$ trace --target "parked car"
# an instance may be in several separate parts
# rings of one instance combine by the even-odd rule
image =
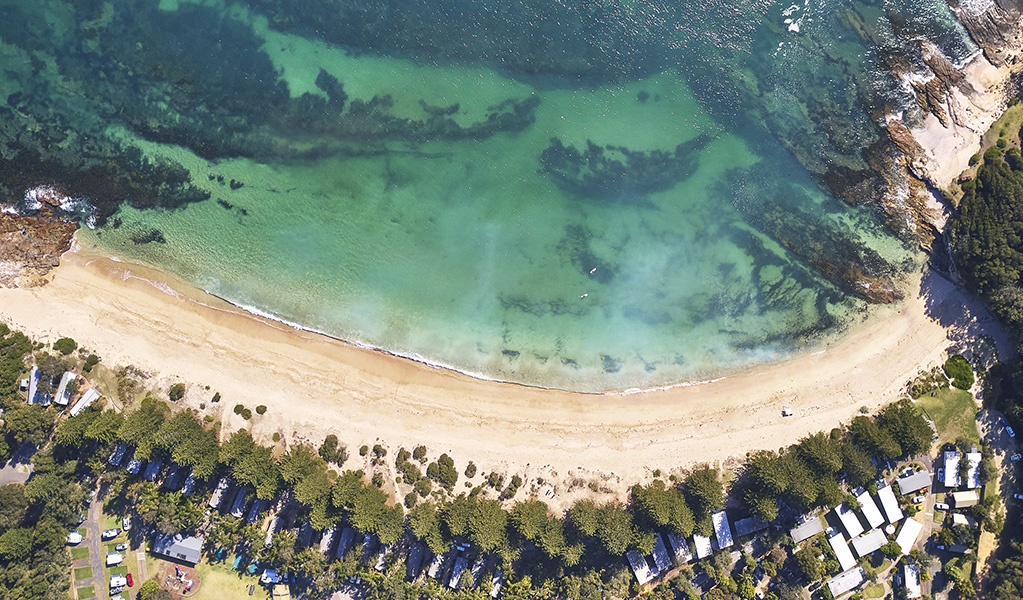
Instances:
[[[105,530],[101,533],[101,539],[111,539],[115,537],[120,534],[121,530],[117,528]]]
[[[1010,426],[1006,426],[1006,431],[1009,435],[1009,436],[1014,438],[1015,436],[1013,428]]]
[[[935,509],[945,511],[949,511],[950,509],[949,505],[945,503],[937,502],[933,505]]]
[[[116,546],[115,549],[119,551],[123,551],[128,550],[129,546],[128,543],[121,543]]]
[[[940,481],[938,482],[944,481],[944,468],[942,467],[937,469],[936,474],[936,481]]]
[[[1012,497],[1018,500],[1023,500],[1023,494],[1017,493],[1015,493]]]
[[[1021,454],[1019,453],[1015,453],[1017,454],[1014,454],[1009,458],[1013,461],[1017,461],[1021,458]]]
[[[131,517],[129,516],[125,516],[122,520],[122,529],[125,531],[129,531],[131,528]]]
[[[126,575],[126,579],[128,587],[132,587],[133,585],[133,577],[131,573],[127,573]]]
[[[919,495],[912,498],[912,503],[917,504],[922,503],[925,501],[926,497],[923,495]]]

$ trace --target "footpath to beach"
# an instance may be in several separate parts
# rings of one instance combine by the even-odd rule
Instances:
[[[24,289],[0,289],[0,319],[45,342],[67,335],[102,356],[106,366],[131,364],[155,374],[157,383],[188,382],[189,391],[182,403],[196,408],[218,390],[225,400],[215,406],[228,431],[251,426],[256,437],[266,439],[279,431],[286,440],[319,443],[331,432],[351,447],[379,440],[393,449],[426,443],[432,453],[447,452],[461,465],[472,459],[483,472],[506,469],[555,482],[602,476],[609,493],[647,479],[654,468],[669,469],[742,456],[753,449],[778,449],[812,432],[831,428],[856,416],[864,405],[871,410],[898,397],[918,369],[938,363],[950,345],[992,334],[1002,353],[1009,347],[986,311],[935,272],[917,277],[903,305],[860,326],[856,331],[822,351],[709,383],[637,394],[595,395],[546,390],[481,380],[347,344],[246,313],[158,271],[122,262],[78,246],[66,254],[47,286]],[[248,423],[229,410],[237,403],[268,406],[267,414]],[[782,407],[792,407],[795,416],[782,417]]]

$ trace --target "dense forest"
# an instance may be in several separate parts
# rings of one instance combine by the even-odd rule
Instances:
[[[970,160],[972,164],[980,163],[976,177],[961,184],[964,193],[958,212],[950,222],[949,235],[955,265],[968,289],[983,298],[999,319],[1015,342],[1018,351],[1023,349],[1023,224],[1023,156],[1018,148],[1009,148],[1003,132],[996,145]],[[1001,411],[1016,430],[1023,431],[1023,360],[1017,358],[996,364],[987,374],[985,399],[988,404]],[[1015,531],[1008,531],[998,558],[992,565],[984,596],[990,600],[1015,600],[1023,597],[1023,546],[1010,543],[1013,535],[1019,536],[1019,523],[1014,524]]]

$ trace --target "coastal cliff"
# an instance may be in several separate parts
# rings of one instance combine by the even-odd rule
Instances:
[[[60,264],[60,256],[70,248],[73,235],[78,226],[76,220],[70,220],[61,212],[59,199],[53,194],[38,194],[40,208],[28,217],[0,212],[0,287],[14,288],[39,286],[47,284],[52,269]]]

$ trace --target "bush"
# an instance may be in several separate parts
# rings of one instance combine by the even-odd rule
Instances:
[[[209,415],[205,415],[203,420],[207,423],[211,423],[215,420],[213,416]]]
[[[467,478],[471,478],[475,476],[477,469],[476,465],[471,461],[467,465],[466,470],[465,468],[464,474]]]
[[[222,397],[220,393],[216,392],[212,398],[212,402],[216,403],[220,401]]]
[[[90,373],[95,366],[100,362],[100,358],[95,354],[91,354],[87,357],[83,367],[83,373]]]
[[[994,146],[987,149],[984,153],[983,157],[985,162],[989,163],[997,161],[1001,159],[1002,155],[1002,151],[998,146]]]
[[[952,385],[957,388],[963,390],[969,390],[973,385],[975,380],[973,370],[968,361],[962,355],[956,355],[949,358],[944,365],[944,369],[947,374],[952,380]]]
[[[974,166],[980,162],[981,157],[979,153],[971,156],[969,160],[969,164],[970,166]]]
[[[414,448],[412,457],[421,463],[425,463],[425,457],[427,452],[427,448],[423,445],[419,445]]]
[[[260,405],[256,407],[256,413],[260,415],[266,414],[267,408],[265,405]]]
[[[404,504],[407,509],[410,509],[414,507],[418,499],[416,492],[410,492],[404,496]]]
[[[177,383],[172,385],[169,391],[169,396],[172,401],[177,401],[183,398],[185,391],[185,385],[182,383]]]
[[[429,479],[425,478],[420,478],[414,485],[415,492],[421,497],[427,497],[431,493],[432,489],[432,485]]]
[[[374,456],[378,458],[384,458],[387,454],[387,450],[379,444],[375,444],[372,449]]]
[[[384,481],[383,475],[380,473],[375,473],[371,480],[373,485],[379,488],[382,488]]]
[[[244,408],[241,414],[242,418],[246,420],[250,420],[252,416],[252,411],[246,408]]]
[[[997,147],[1001,149],[1005,149],[1007,146],[1007,142],[1004,138],[1000,138],[996,143]]]
[[[236,404],[233,410],[235,414],[241,415],[245,409],[244,405],[240,404]]]
[[[360,457],[361,456],[367,456],[369,449],[368,445],[362,445],[359,450]]]
[[[281,435],[279,432],[275,432],[272,437],[272,438],[275,443],[280,441],[281,439]]]
[[[53,343],[53,348],[65,356],[69,355],[77,349],[78,345],[73,339],[65,337],[60,339]]]

